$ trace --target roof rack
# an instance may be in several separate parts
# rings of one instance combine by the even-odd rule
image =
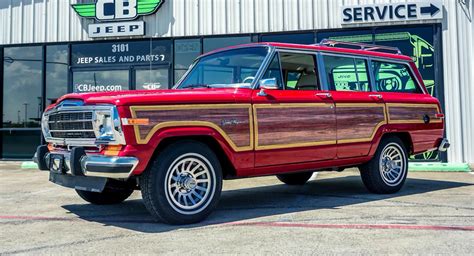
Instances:
[[[387,53],[402,54],[399,48],[379,45],[360,43],[348,42],[332,40],[327,39],[323,39],[320,43],[315,45],[322,45],[332,47],[336,47],[353,49],[357,49],[369,51],[375,51]]]

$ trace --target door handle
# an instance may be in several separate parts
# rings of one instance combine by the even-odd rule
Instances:
[[[379,100],[383,99],[383,96],[379,94],[373,94],[369,95],[369,97],[374,99]]]
[[[331,93],[316,93],[316,97],[317,96],[321,98],[330,98],[332,97]]]

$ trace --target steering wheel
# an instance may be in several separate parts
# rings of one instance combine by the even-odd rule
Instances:
[[[243,79],[242,83],[252,83],[255,78],[256,77],[250,76],[246,77],[245,79]],[[247,80],[251,80],[248,82],[246,82]]]

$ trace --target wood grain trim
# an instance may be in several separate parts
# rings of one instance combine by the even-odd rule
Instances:
[[[384,120],[376,124],[370,137],[353,139],[349,139],[337,140],[337,144],[351,143],[364,142],[368,142],[372,141],[379,128],[383,125],[388,123],[388,120],[386,107],[384,103],[336,103],[336,109],[338,108],[342,108],[346,107],[349,108],[354,107],[358,108],[362,107],[383,108]]]
[[[314,146],[335,144],[336,140],[317,141],[313,141],[296,143],[276,144],[268,145],[259,145],[259,137],[258,114],[258,109],[269,109],[292,108],[302,108],[325,107],[330,107],[335,105],[331,103],[281,103],[277,104],[253,104],[253,112],[255,135],[255,150],[264,150],[279,149],[301,147],[309,147]]]
[[[439,106],[436,104],[428,104],[420,103],[416,104],[410,103],[386,103],[387,109],[388,123],[391,124],[425,124],[423,120],[421,119],[392,119],[391,116],[391,112],[393,117],[393,110],[392,112],[391,109],[398,108],[430,108],[435,109],[437,113],[441,113]],[[431,120],[430,123],[443,123],[442,119],[435,118],[434,116],[430,116]]]
[[[158,130],[170,127],[187,127],[198,126],[211,128],[218,132],[236,152],[253,150],[254,146],[253,144],[254,140],[254,130],[251,104],[195,104],[191,105],[177,105],[155,106],[131,106],[130,109],[132,118],[137,118],[137,112],[142,111],[155,111],[178,110],[214,109],[248,109],[249,131],[249,141],[248,146],[237,146],[234,142],[222,128],[214,123],[206,121],[173,121],[161,122],[155,125],[148,133],[145,138],[142,138],[139,125],[134,125],[135,136],[138,144],[147,144]]]

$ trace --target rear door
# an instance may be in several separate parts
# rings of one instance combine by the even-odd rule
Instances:
[[[334,103],[326,92],[322,92],[316,64],[316,53],[281,51],[276,53],[263,76],[262,80],[274,79],[279,87],[275,89],[255,90],[252,96],[255,126],[255,143],[256,155],[255,162],[257,167],[295,163],[311,162],[321,160],[334,159],[336,155],[336,124]]]
[[[372,91],[368,69],[369,62],[367,58],[354,56],[321,53],[321,62],[324,64],[325,82],[330,89],[336,108],[337,136],[337,158],[345,158],[363,156],[368,155],[374,138],[379,128],[386,123],[385,112],[385,106],[382,96]]]

